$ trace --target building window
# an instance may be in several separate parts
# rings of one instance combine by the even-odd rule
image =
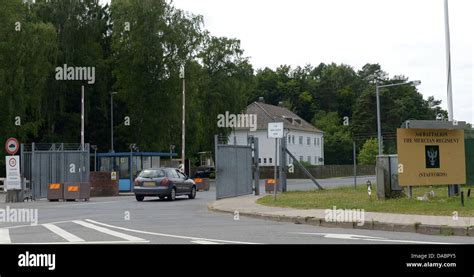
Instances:
[[[295,144],[295,136],[293,134],[292,139],[292,144]]]
[[[266,158],[262,159],[264,160],[264,164],[268,163],[267,162],[267,159]]]
[[[291,144],[291,137],[292,136],[288,135],[287,140],[288,144]]]
[[[314,145],[317,145],[317,138],[314,138]]]
[[[310,137],[307,137],[307,145],[310,145]]]
[[[303,156],[300,156],[300,162],[304,161],[303,160]]]
[[[302,145],[303,143],[303,136],[299,136],[299,144]]]
[[[310,163],[311,163],[311,156],[307,156],[307,162]]]
[[[319,146],[320,144],[320,140],[321,139],[317,138],[314,140],[316,141],[316,145]]]
[[[259,164],[261,164],[261,158],[259,158],[258,161]]]
[[[272,164],[272,158],[269,158],[269,163]]]

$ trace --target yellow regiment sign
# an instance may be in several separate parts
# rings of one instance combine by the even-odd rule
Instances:
[[[436,185],[459,184],[465,184],[466,180],[464,134],[464,130],[460,129],[448,130],[450,129],[397,129],[397,139],[398,165],[399,184],[402,186],[415,185]]]

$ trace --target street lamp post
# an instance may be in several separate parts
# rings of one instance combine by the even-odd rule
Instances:
[[[382,145],[381,124],[380,108],[379,91],[380,88],[384,88],[397,86],[406,85],[412,85],[417,86],[421,84],[421,81],[417,80],[415,81],[414,81],[399,83],[384,85],[376,85],[376,94],[377,114],[377,125],[378,145],[378,155],[382,155],[383,153]]]
[[[112,92],[110,93],[111,99],[111,113],[110,117],[111,123],[111,148],[110,152],[112,153],[114,152],[114,148],[113,131],[113,96],[118,93],[116,92]]]

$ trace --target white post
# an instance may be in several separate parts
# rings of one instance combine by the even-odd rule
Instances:
[[[448,0],[444,0],[445,24],[445,28],[446,50],[446,56],[447,78],[447,99],[448,117],[449,121],[453,121],[454,116],[453,115],[452,91],[451,65],[450,42],[449,19],[448,4]]]
[[[81,149],[83,152],[84,148],[84,87],[82,84],[81,95]]]
[[[276,200],[277,190],[277,184],[278,186],[277,177],[277,164],[278,146],[278,138],[275,138],[275,152],[274,169],[274,200]]]

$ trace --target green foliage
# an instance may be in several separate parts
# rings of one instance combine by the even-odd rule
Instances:
[[[331,63],[292,68],[284,64],[274,70],[268,68],[260,69],[255,73],[238,39],[212,36],[203,26],[203,18],[175,8],[172,2],[163,0],[116,0],[105,6],[94,0],[38,0],[34,4],[16,0],[2,0],[0,12],[0,119],[0,141],[12,136],[24,143],[39,142],[80,142],[80,99],[81,85],[85,85],[85,141],[98,146],[99,152],[106,152],[110,147],[110,91],[118,92],[114,99],[115,151],[128,151],[128,143],[135,143],[144,151],[169,151],[169,145],[174,144],[179,153],[181,146],[181,110],[183,80],[179,78],[179,67],[185,65],[186,109],[186,156],[191,156],[200,151],[213,150],[214,134],[226,135],[231,131],[216,127],[217,115],[227,112],[238,113],[262,95],[268,103],[276,105],[280,103],[324,131],[325,164],[346,164],[352,162],[352,137],[359,134],[372,134],[376,133],[375,106],[375,83],[385,84],[407,80],[402,76],[388,77],[379,64],[367,64],[358,72],[348,65]],[[415,87],[404,86],[381,90],[383,133],[391,133],[406,119],[435,119],[437,114],[447,115],[440,107],[440,101],[430,97],[425,101]],[[64,65],[96,67],[96,79],[93,85],[78,81],[55,81],[55,67]],[[394,146],[384,142],[387,152],[394,151]],[[343,127],[342,120],[347,116],[351,125]],[[14,125],[16,116],[21,117],[21,126]],[[123,124],[126,116],[130,117],[130,127]],[[21,22],[21,31],[15,31],[16,22]],[[0,169],[4,161],[0,159]]]
[[[352,141],[352,137],[348,126],[344,126],[342,120],[336,112],[330,112],[318,111],[314,117],[312,123],[318,128],[324,131],[324,141],[325,163],[328,164],[351,164],[353,159],[352,148],[353,148]]]
[[[375,165],[376,163],[376,157],[378,154],[378,144],[377,139],[373,138],[366,140],[362,147],[358,156],[358,163],[362,165]]]

